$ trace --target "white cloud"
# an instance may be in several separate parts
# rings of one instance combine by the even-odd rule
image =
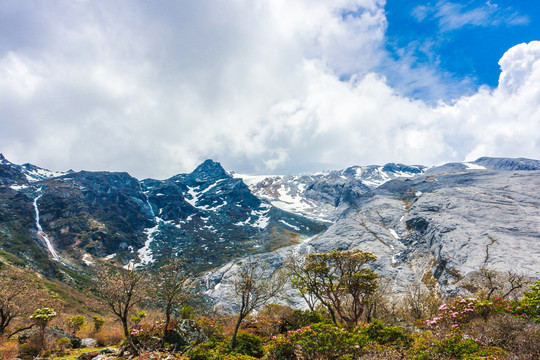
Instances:
[[[188,2],[163,1],[158,5],[142,1],[54,2],[40,13],[14,0],[6,2],[28,15],[16,25],[29,31],[28,38],[17,45],[0,42],[0,150],[14,162],[30,162],[56,170],[71,168],[128,171],[138,177],[165,177],[190,170],[208,156],[222,162],[229,169],[241,172],[291,172],[391,161],[431,164],[477,155],[495,155],[540,157],[538,124],[539,94],[538,43],[523,44],[508,51],[501,61],[501,86],[493,91],[485,89],[449,104],[429,105],[396,93],[375,70],[385,60],[384,37],[386,26],[383,1],[369,0],[312,1],[304,0],[284,0],[213,2],[200,1]]]
[[[433,5],[421,5],[414,8],[412,14],[418,21],[423,21],[431,17],[436,18],[442,31],[449,31],[461,28],[468,25],[473,26],[480,26],[484,27],[506,25],[510,26],[527,24],[531,21],[528,16],[520,14],[510,7],[504,8],[495,3],[488,1],[480,6],[471,8],[465,4],[448,1],[440,1]]]

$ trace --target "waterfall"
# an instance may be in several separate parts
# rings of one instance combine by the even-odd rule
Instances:
[[[36,219],[37,235],[39,239],[43,241],[46,245],[49,251],[55,260],[59,261],[59,257],[54,248],[52,244],[47,236],[43,231],[42,227],[40,224],[40,219],[38,205],[37,203],[39,199],[42,196],[41,191],[41,187],[38,191],[39,195],[34,199],[33,203],[35,211]]]

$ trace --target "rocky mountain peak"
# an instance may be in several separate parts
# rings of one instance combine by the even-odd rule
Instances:
[[[218,161],[216,162],[210,159],[207,159],[194,170],[189,176],[192,179],[200,182],[212,180],[213,181],[220,179],[230,178],[231,177]]]

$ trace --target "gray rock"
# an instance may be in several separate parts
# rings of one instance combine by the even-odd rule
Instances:
[[[90,347],[94,348],[98,346],[98,344],[96,340],[92,338],[84,338],[82,339],[81,340],[81,347]]]
[[[497,171],[473,169],[469,170],[461,169],[447,173],[431,174],[405,180],[392,180],[377,188],[360,196],[348,207],[343,209],[334,224],[325,232],[302,244],[258,256],[259,260],[278,266],[289,252],[302,253],[357,249],[374,253],[378,259],[374,267],[379,274],[392,279],[394,291],[400,294],[409,283],[430,277],[434,279],[443,294],[452,295],[459,291],[464,278],[484,267],[503,272],[514,271],[532,278],[540,278],[540,200],[538,192],[540,188],[540,173],[536,171]],[[206,276],[207,293],[216,300],[219,305],[234,309],[231,292],[235,266],[230,264]],[[290,302],[301,306],[301,300],[297,297]]]

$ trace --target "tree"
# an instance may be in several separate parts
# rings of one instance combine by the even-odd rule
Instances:
[[[357,250],[349,251],[333,251],[329,253],[315,253],[307,255],[301,276],[296,277],[297,288],[313,295],[328,309],[334,322],[337,323],[336,315],[341,322],[349,326],[353,326],[357,324],[364,310],[368,297],[377,289],[377,274],[364,265],[375,261],[376,257],[370,253]]]
[[[276,296],[283,287],[285,279],[280,270],[273,270],[268,267],[260,264],[262,263],[253,258],[247,258],[240,263],[237,268],[234,279],[234,292],[240,303],[238,316],[231,342],[231,346],[234,350],[236,346],[236,338],[241,322],[254,310],[263,306],[272,298]]]
[[[432,317],[436,315],[441,302],[434,290],[429,290],[422,282],[416,281],[405,287],[405,295],[403,298],[403,309],[405,313],[405,317],[414,320],[419,320]]]
[[[185,285],[187,278],[185,266],[185,260],[181,258],[172,258],[163,266],[162,266],[157,275],[157,290],[156,292],[165,313],[165,318],[164,331],[162,341],[162,345],[164,344],[169,334],[169,326],[172,313],[183,303],[187,296],[185,289]]]
[[[45,347],[45,331],[47,326],[58,314],[51,308],[40,308],[35,311],[30,317],[34,322],[39,327],[40,331],[39,335],[40,347],[43,348]]]
[[[473,274],[469,280],[465,282],[462,286],[466,290],[480,298],[484,298],[488,300],[498,297],[507,299],[511,297],[516,300],[529,282],[525,275],[509,271],[506,273],[499,272],[495,270],[484,267],[482,267],[477,273]]]
[[[45,294],[38,294],[37,284],[35,275],[28,271],[4,265],[0,271],[0,336],[4,335],[5,331],[15,318],[26,315],[27,317],[35,307],[36,300],[40,297],[45,297]]]
[[[309,277],[313,274],[304,271],[305,258],[299,255],[300,254],[291,253],[284,262],[286,268],[290,276],[290,280],[293,287],[297,290],[308,306],[311,311],[315,311],[317,304],[320,302],[317,296],[312,292],[307,291],[310,288],[314,288],[314,286],[310,286],[307,284],[311,284],[316,280]]]
[[[98,278],[97,289],[108,307],[120,321],[129,347],[135,353],[139,353],[133,342],[128,327],[128,321],[135,307],[139,305],[143,305],[149,297],[149,284],[148,275],[145,271],[141,271],[134,269],[128,269],[113,267],[102,267],[98,272]]]

